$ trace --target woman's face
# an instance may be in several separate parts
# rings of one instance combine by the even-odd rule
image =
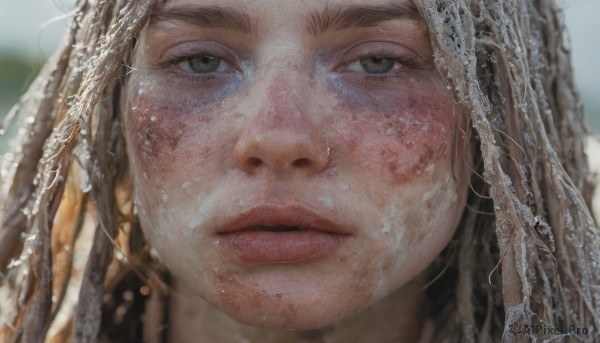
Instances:
[[[145,234],[171,272],[177,286],[203,298],[238,321],[257,326],[288,328],[315,328],[334,323],[374,303],[409,282],[432,262],[453,235],[463,209],[467,186],[460,123],[445,85],[434,66],[427,30],[411,2],[404,0],[306,1],[172,0],[159,7],[137,44],[126,92],[126,125],[138,213]]]

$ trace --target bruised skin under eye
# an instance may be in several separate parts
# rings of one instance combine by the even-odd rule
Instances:
[[[446,156],[449,146],[449,134],[453,128],[451,105],[448,97],[442,96],[435,90],[413,79],[404,81],[407,85],[390,89],[383,87],[377,88],[377,81],[367,82],[367,86],[357,84],[353,80],[340,82],[336,80],[327,83],[328,93],[318,89],[320,82],[308,81],[325,100],[320,102],[310,110],[324,114],[317,120],[326,135],[339,134],[339,139],[328,139],[333,148],[341,149],[360,159],[357,163],[368,167],[383,166],[382,177],[388,176],[393,183],[405,183],[416,177],[433,172],[436,162]],[[135,133],[133,142],[136,152],[141,155],[146,171],[166,173],[171,171],[177,160],[196,161],[200,164],[214,153],[216,147],[206,143],[215,132],[225,130],[224,118],[231,117],[234,106],[222,106],[235,91],[209,92],[205,90],[188,95],[177,95],[178,90],[165,87],[145,87],[139,84],[133,84],[133,94],[137,94],[129,100],[130,130]],[[281,77],[272,84],[268,95],[271,102],[286,101],[276,98],[280,89],[286,89],[289,83],[286,77]],[[280,114],[273,117],[269,127],[277,127],[286,118]],[[185,142],[185,148],[180,149],[180,142]]]
[[[414,85],[401,88],[390,89],[371,87],[356,88],[352,83],[348,86],[331,82],[331,87],[336,90],[338,100],[332,112],[349,113],[347,121],[332,121],[332,125],[342,138],[344,143],[338,148],[354,153],[358,152],[378,161],[371,162],[384,167],[383,173],[388,175],[394,184],[408,182],[414,178],[433,172],[437,161],[444,159],[447,155],[450,143],[450,133],[453,132],[454,120],[451,100],[446,96],[441,94],[434,88],[424,87],[413,79],[405,82]]]
[[[200,149],[181,149],[180,142],[186,138],[202,136],[207,140],[210,136],[210,123],[218,107],[226,97],[233,93],[239,84],[239,75],[224,76],[229,81],[227,87],[219,87],[222,81],[213,76],[207,76],[193,82],[202,82],[201,87],[194,85],[188,86],[188,92],[192,89],[194,96],[185,95],[179,88],[181,83],[186,84],[172,75],[166,76],[167,80],[162,82],[158,82],[144,76],[134,77],[129,81],[128,94],[134,94],[126,100],[129,114],[127,124],[135,153],[140,155],[144,170],[153,173],[159,172],[166,173],[177,167],[173,162],[178,158],[201,160],[209,156],[212,151],[211,146],[197,141],[195,147]]]
[[[378,137],[378,142],[366,141],[360,133],[363,129],[373,129],[372,127],[354,126],[351,130],[358,130],[359,134],[351,138],[359,141],[349,143],[350,147],[356,146],[371,150],[377,155],[391,177],[393,183],[400,183],[409,182],[412,178],[433,172],[436,160],[445,157],[448,147],[446,125],[435,119],[437,112],[435,108],[440,106],[434,103],[426,103],[426,99],[418,98],[409,98],[397,106],[393,112],[386,113],[385,119],[376,125]]]

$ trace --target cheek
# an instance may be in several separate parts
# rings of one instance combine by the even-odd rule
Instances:
[[[142,171],[143,177],[155,180],[159,183],[164,181],[164,178],[171,178],[192,169],[199,170],[193,166],[209,165],[205,162],[214,155],[213,146],[207,143],[212,142],[210,123],[210,116],[204,113],[194,113],[195,108],[194,104],[151,93],[136,95],[128,101],[127,130],[131,153],[136,163],[138,171]]]
[[[194,113],[194,104],[173,97],[169,98],[152,92],[148,92],[132,97],[127,103],[126,128],[131,159],[131,166],[136,192],[138,208],[143,218],[145,228],[154,228],[157,232],[146,232],[147,235],[162,234],[163,231],[176,227],[180,229],[187,228],[192,214],[186,212],[184,204],[188,204],[210,191],[208,183],[204,181],[214,175],[220,159],[211,136],[212,126],[208,115],[204,113]],[[166,238],[162,237],[150,241],[157,242]]]
[[[351,98],[339,96],[330,108],[332,121],[328,124],[333,128],[336,138],[337,149],[341,151],[338,163],[348,165],[364,186],[365,193],[374,201],[372,220],[367,223],[365,233],[367,239],[374,244],[369,266],[373,272],[373,298],[379,299],[406,282],[425,269],[443,249],[454,233],[462,212],[466,190],[461,171],[456,182],[452,169],[455,122],[453,106],[450,97],[432,88],[407,88],[395,93],[383,91],[365,98],[359,94]]]
[[[142,165],[144,170],[168,172],[171,167],[169,163],[170,157],[177,148],[181,139],[188,131],[187,125],[180,114],[182,110],[181,106],[176,105],[157,100],[155,96],[149,95],[139,95],[130,100],[128,104],[129,108],[128,114],[127,127],[129,140],[133,154]]]
[[[354,158],[359,159],[356,163],[373,168],[378,167],[383,177],[393,184],[403,184],[411,181],[420,176],[432,173],[439,162],[447,158],[454,126],[453,122],[452,107],[449,101],[444,98],[413,96],[409,95],[390,104],[378,103],[377,107],[373,108],[351,104],[339,104],[335,106],[334,111],[340,113],[353,113],[351,120],[338,124],[333,124],[341,135],[342,140],[340,145],[340,149],[347,149]]]
[[[380,298],[425,270],[446,246],[452,237],[461,218],[465,200],[467,187],[463,182],[455,182],[450,174],[445,177],[440,177],[436,183],[424,187],[429,191],[417,192],[414,201],[409,204],[400,196],[390,199],[390,203],[383,211],[383,220],[380,226],[381,230],[374,230],[373,239],[382,243],[381,249],[377,255],[373,257],[377,264],[378,273],[377,277],[378,283],[374,293],[375,298]]]

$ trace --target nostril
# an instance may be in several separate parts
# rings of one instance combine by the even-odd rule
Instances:
[[[259,158],[252,157],[247,160],[248,165],[252,167],[257,167],[261,165],[262,164],[262,160]]]
[[[302,168],[302,167],[306,167],[311,165],[311,163],[310,159],[306,158],[301,158],[296,160],[291,164],[295,167]]]

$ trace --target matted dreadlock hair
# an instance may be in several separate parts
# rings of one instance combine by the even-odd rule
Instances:
[[[436,65],[462,113],[470,113],[471,135],[477,161],[467,207],[454,239],[434,264],[435,278],[427,292],[437,310],[431,312],[436,324],[436,342],[481,342],[547,340],[591,342],[600,338],[600,234],[589,211],[594,188],[584,149],[586,134],[580,100],[574,86],[561,10],[553,0],[414,0],[429,29]],[[161,342],[166,336],[169,275],[154,258],[138,226],[128,179],[128,162],[122,130],[119,101],[136,37],[150,17],[158,0],[80,0],[65,44],[46,64],[39,76],[9,116],[18,114],[23,128],[10,156],[2,159],[0,251],[0,339],[4,342],[49,342],[136,341]],[[560,328],[551,332],[522,331],[525,325]],[[583,330],[570,332],[570,326]]]

